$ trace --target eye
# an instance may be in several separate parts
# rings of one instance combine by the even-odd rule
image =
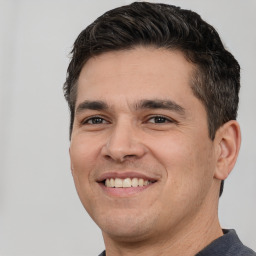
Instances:
[[[172,123],[175,121],[169,118],[167,118],[163,116],[154,116],[149,119],[148,120],[149,123],[159,124],[166,123]]]
[[[104,124],[108,123],[104,118],[97,116],[93,117],[91,117],[86,119],[81,123],[83,124],[87,124],[91,125]]]

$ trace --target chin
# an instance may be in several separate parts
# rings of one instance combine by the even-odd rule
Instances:
[[[153,224],[154,220],[148,216],[139,215],[130,213],[119,215],[113,213],[110,215],[105,215],[104,218],[99,218],[97,222],[98,225],[104,233],[108,236],[120,241],[127,242],[144,240],[152,231]]]

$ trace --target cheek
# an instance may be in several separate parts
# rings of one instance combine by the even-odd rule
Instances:
[[[94,140],[91,138],[87,136],[76,136],[78,137],[73,137],[70,146],[70,155],[72,170],[75,174],[81,176],[88,175],[90,171],[91,170],[92,170],[99,152],[99,144]]]
[[[93,172],[91,171],[95,169],[95,164],[97,156],[97,143],[92,143],[90,138],[88,138],[81,136],[73,137],[70,146],[70,154],[72,173],[76,189],[79,197],[85,209],[90,213],[92,208],[91,203],[94,199],[94,194],[92,190],[92,186],[94,181],[93,176]]]
[[[159,137],[155,140],[153,140],[150,147],[151,147],[153,155],[157,158],[160,163],[165,167],[167,175],[171,174],[176,172],[177,169],[183,168],[187,165],[191,166],[193,162],[193,156],[194,152],[193,147],[183,136],[177,133],[168,136]]]
[[[94,181],[91,171],[95,169],[95,160],[97,157],[97,143],[92,143],[89,138],[81,136],[74,136],[71,141],[70,148],[70,154],[72,173],[76,189],[79,197],[84,207],[90,214],[92,207],[92,203],[95,199],[94,196],[95,196],[92,190],[92,185]]]
[[[155,140],[154,150],[153,153],[158,160],[165,169],[167,177],[166,183],[168,183],[167,189],[168,188],[175,194],[184,195],[189,193],[202,185],[201,183],[207,180],[210,181],[212,178],[212,172],[213,168],[212,161],[212,152],[211,143],[205,140],[203,140],[201,135],[191,137],[191,138],[180,133],[177,133],[173,136],[168,137],[166,136],[162,139]]]

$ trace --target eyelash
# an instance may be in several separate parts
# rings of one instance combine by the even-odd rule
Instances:
[[[151,116],[144,122],[147,123],[159,124],[172,123],[177,123],[176,121],[170,118],[164,117],[166,116],[158,115],[154,115],[156,116]],[[87,118],[80,123],[83,125],[87,125],[85,124],[91,125],[95,125],[109,123],[104,117],[98,116],[95,116]],[[157,122],[156,119],[160,119],[164,122]],[[148,122],[152,119],[156,120],[153,122]],[[96,121],[100,119],[101,122],[100,123]],[[93,123],[95,121],[97,122]]]
[[[160,115],[154,115],[156,116],[152,116],[145,121],[151,123],[156,124],[160,124],[173,123],[177,123],[176,121],[168,117],[167,117]],[[162,119],[163,122],[157,122],[156,121],[156,119],[161,119]],[[155,121],[155,122],[149,122],[149,120],[152,120],[150,119],[155,119],[154,121]]]
[[[103,123],[93,123],[93,122],[94,120],[101,119],[101,121],[108,123],[108,121],[104,120],[106,119],[100,116],[95,116],[87,118],[81,122],[83,126],[84,125],[88,124],[90,125],[94,125],[101,124]],[[88,123],[91,121],[92,123]]]

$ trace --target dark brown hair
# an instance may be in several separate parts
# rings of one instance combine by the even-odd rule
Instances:
[[[68,68],[66,81],[64,85],[64,91],[65,97],[69,105],[71,117],[70,122],[70,135],[72,132],[76,100],[77,82],[82,68],[87,61],[92,57],[106,52],[113,51],[133,49],[137,46],[152,46],[157,48],[161,48],[181,51],[189,62],[193,63],[197,67],[196,71],[191,79],[191,86],[194,94],[204,105],[207,112],[208,120],[209,137],[213,140],[217,129],[227,121],[236,119],[239,99],[238,95],[240,87],[240,66],[232,54],[225,49],[219,36],[215,29],[203,20],[197,13],[174,6],[170,5],[144,2],[136,2],[129,5],[120,7],[109,11],[101,16],[80,33],[74,44],[71,61]],[[221,194],[223,187],[222,181]]]

